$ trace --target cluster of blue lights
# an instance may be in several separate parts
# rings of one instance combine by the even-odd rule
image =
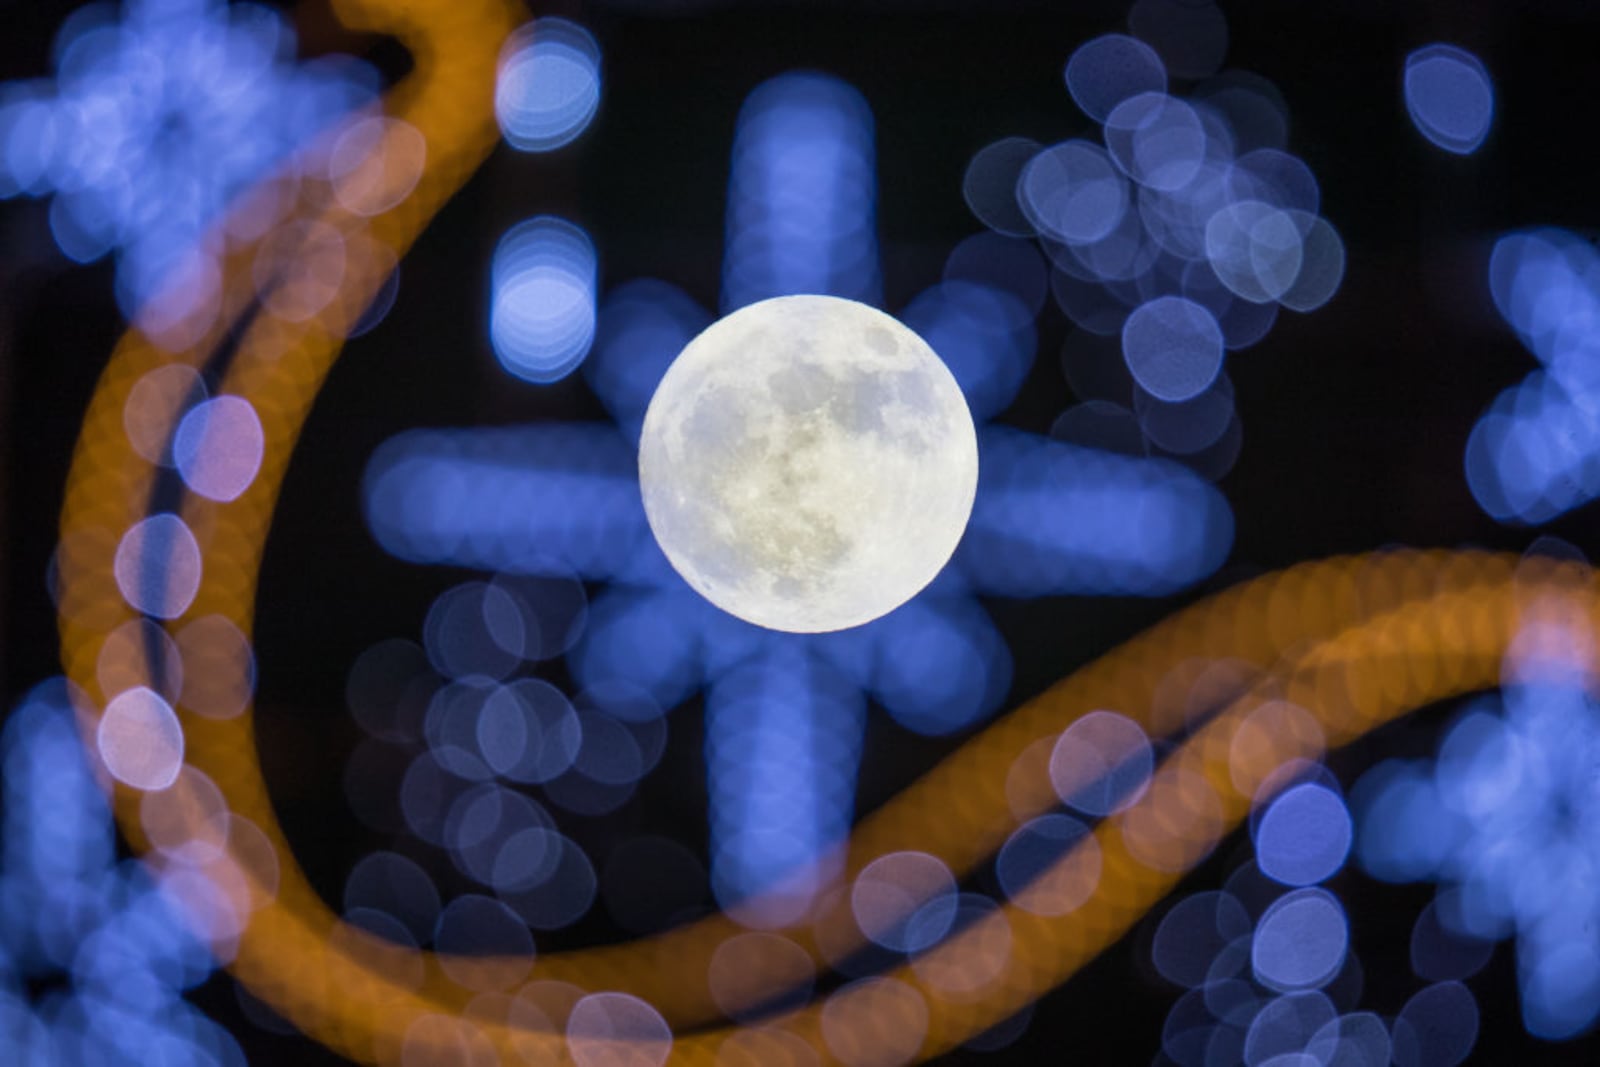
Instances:
[[[971,211],[996,234],[1035,239],[1049,262],[1049,291],[1081,332],[1119,340],[1119,357],[1130,379],[1108,395],[1083,395],[1097,410],[1064,420],[1058,432],[1072,443],[1103,447],[1107,441],[1092,428],[1113,417],[1140,430],[1121,450],[1181,457],[1213,478],[1227,471],[1238,451],[1231,388],[1222,372],[1226,352],[1250,347],[1267,335],[1281,307],[1307,313],[1329,301],[1343,277],[1345,251],[1337,233],[1318,213],[1321,192],[1305,162],[1285,151],[1288,123],[1285,105],[1269,82],[1237,72],[1210,78],[1226,45],[1226,23],[1214,6],[1152,1],[1136,6],[1129,24],[1152,42],[1116,33],[1095,38],[1074,51],[1064,70],[1067,88],[1081,111],[1102,127],[1102,143],[1077,138],[1046,147],[1019,136],[1005,138],[980,149],[968,166],[962,189]],[[1169,76],[1203,78],[1187,99],[1169,94]],[[1179,10],[1194,36],[1173,33],[1169,9]]]
[[[79,9],[62,25],[55,43],[55,80],[0,85],[0,196],[51,196],[50,227],[61,250],[74,261],[88,262],[116,252],[118,303],[130,318],[156,296],[183,304],[154,312],[160,319],[174,318],[215,299],[219,277],[216,262],[230,237],[254,238],[275,222],[283,203],[254,203],[216,231],[212,227],[244,186],[265,176],[339,116],[376,101],[379,84],[373,69],[349,58],[331,57],[295,65],[295,37],[276,10],[255,4],[227,4],[216,0],[124,0],[121,9],[98,3]]]
[[[113,826],[104,793],[86,759],[67,682],[56,678],[37,687],[13,709],[0,736],[5,782],[4,851],[0,863],[0,1034],[9,1062],[25,1065],[155,1062],[180,1067],[242,1067],[246,1059],[233,1037],[187,1002],[183,994],[206,980],[219,964],[218,941],[200,926],[208,910],[205,883],[177,865],[155,875],[138,861],[117,859]],[[160,819],[147,818],[161,847]],[[193,853],[206,847],[193,840],[182,845]]]
[[[576,224],[542,215],[514,227],[503,236],[492,259],[490,333],[492,347],[502,366],[516,377],[537,383],[552,382],[568,375],[588,353],[594,340],[598,266],[593,242]]]
[[[592,35],[582,26],[560,17],[545,17],[524,26],[510,36],[502,50],[495,95],[495,112],[504,138],[513,148],[525,152],[548,152],[569,144],[582,134],[598,112],[601,88],[600,49]]]
[[[1437,899],[1418,922],[1411,951],[1418,971],[1464,978],[1486,964],[1494,941],[1515,937],[1523,1020],[1530,1034],[1547,1039],[1566,1039],[1590,1031],[1600,1017],[1600,900],[1596,871],[1600,845],[1600,791],[1594,770],[1600,762],[1600,708],[1586,689],[1585,673],[1592,636],[1585,627],[1573,633],[1568,623],[1540,619],[1536,618],[1520,632],[1500,695],[1474,699],[1462,709],[1431,760],[1388,760],[1367,773],[1353,792],[1360,825],[1358,856],[1370,874],[1390,882],[1439,881]]]
[[[550,216],[539,216],[512,227],[499,241],[492,262],[489,330],[491,346],[500,364],[514,377],[540,384],[558,381],[573,372],[589,353],[595,337],[598,267],[595,245],[586,231],[574,223]],[[547,153],[574,142],[587,130],[598,111],[601,90],[600,49],[590,32],[578,24],[556,16],[533,20],[513,33],[503,47],[496,81],[495,114],[505,141],[519,152]]]
[[[1427,983],[1391,1018],[1360,1009],[1365,980],[1350,941],[1350,922],[1342,902],[1326,883],[1343,869],[1355,838],[1353,818],[1334,778],[1320,764],[1291,764],[1270,780],[1250,820],[1256,859],[1236,869],[1222,890],[1195,893],[1179,901],[1160,919],[1150,943],[1151,960],[1159,975],[1188,991],[1173,1005],[1162,1034],[1163,1061],[1188,1067],[1218,1067],[1242,1063],[1250,1067],[1366,1067],[1393,1063],[1410,1067],[1452,1067],[1466,1060],[1478,1037],[1478,1009],[1473,995],[1460,981],[1477,967],[1463,967],[1437,923],[1418,925],[1412,948],[1416,975]]]
[[[1477,422],[1466,445],[1465,466],[1469,486],[1481,509],[1499,521],[1539,525],[1600,495],[1600,421],[1596,408],[1600,387],[1600,254],[1592,243],[1566,230],[1546,228],[1509,234],[1497,242],[1490,260],[1489,283],[1497,309],[1525,346],[1544,366],[1501,394]]]
[[[346,882],[345,907],[352,920],[401,943],[489,955],[531,940],[529,929],[550,930],[568,926],[588,913],[600,887],[595,865],[582,847],[559,831],[547,805],[584,817],[606,815],[626,803],[663,754],[668,730],[661,705],[641,688],[614,680],[590,685],[573,697],[527,671],[570,650],[588,626],[589,604],[582,582],[547,571],[539,576],[501,575],[452,587],[437,597],[424,622],[422,646],[397,638],[374,645],[352,667],[346,692],[351,714],[369,735],[350,761],[345,785],[353,811],[377,831],[424,842],[447,855],[456,872],[485,892],[465,892],[446,902],[423,868],[393,852],[373,853],[355,867]],[[624,911],[634,915],[650,910],[623,888]],[[502,936],[509,923],[518,927],[510,942]],[[529,794],[536,787],[544,804]]]
[[[1456,155],[1470,155],[1481,146],[1490,131],[1495,108],[1493,83],[1483,63],[1474,55],[1455,45],[1433,44],[1414,51],[1406,59],[1403,80],[1404,98],[1408,114],[1419,133],[1435,146]]]

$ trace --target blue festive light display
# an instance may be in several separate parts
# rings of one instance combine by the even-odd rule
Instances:
[[[712,842],[711,887],[728,906],[781,883],[844,836],[850,824],[868,696],[909,730],[936,735],[962,730],[997,708],[1010,682],[1009,654],[972,593],[1161,593],[1191,583],[1218,567],[1231,541],[1231,515],[1217,492],[1175,464],[1103,455],[998,426],[980,438],[981,482],[968,536],[951,567],[923,594],[891,615],[853,631],[807,638],[760,631],[709,606],[673,572],[650,535],[638,494],[634,452],[644,410],[666,366],[712,316],[663,281],[639,281],[618,288],[602,302],[584,372],[618,426],[545,424],[489,431],[419,431],[399,436],[374,455],[365,486],[366,516],[380,543],[402,558],[532,576],[556,570],[611,585],[595,598],[567,662],[581,686],[623,682],[666,709],[705,687]],[[764,82],[746,101],[735,138],[723,289],[725,307],[795,291],[873,299],[878,289],[871,114],[860,94],[835,78],[800,72]],[[912,300],[903,317],[945,358],[978,419],[993,417],[1010,404],[1036,353],[1034,320],[1048,295],[1046,263],[1027,242],[980,234],[951,252],[942,280]],[[819,870],[788,887],[785,907],[803,906]],[[608,809],[625,801],[633,784],[617,780],[599,803]],[[761,924],[783,918],[776,912],[746,919]]]
[[[130,318],[156,296],[183,305],[152,312],[167,320],[217,297],[217,258],[230,238],[254,239],[276,223],[288,194],[239,206],[224,228],[216,224],[246,186],[268,175],[340,116],[377,101],[377,73],[364,63],[335,55],[296,65],[294,34],[276,10],[255,4],[229,4],[216,0],[125,0],[120,9],[101,3],[81,8],[63,24],[55,42],[55,80],[0,85],[0,196],[51,196],[50,225],[61,252],[81,263],[116,254],[118,303]]]
[[[118,859],[107,799],[86,757],[68,684],[58,677],[35,687],[11,712],[0,735],[5,784],[3,851],[0,855],[0,1042],[10,1062],[31,1066],[158,1061],[183,1067],[242,1067],[246,1059],[234,1038],[185,999],[184,993],[207,979],[221,962],[226,908],[199,868],[175,864],[156,876],[137,861]],[[158,812],[147,819],[158,844],[174,844],[173,857],[204,862],[204,844],[166,842]]]
[[[1500,394],[1474,426],[1465,451],[1466,477],[1474,497],[1485,512],[1503,523],[1542,524],[1600,495],[1600,421],[1595,414],[1600,382],[1600,254],[1590,242],[1566,230],[1543,228],[1507,234],[1496,243],[1489,264],[1489,283],[1497,309],[1518,338],[1544,367]]]
[[[976,153],[967,168],[962,191],[975,216],[998,235],[1035,239],[1049,262],[1049,289],[1063,312],[1086,334],[1120,340],[1116,346],[1078,340],[1069,376],[1107,378],[1104,369],[1087,373],[1081,362],[1123,361],[1106,392],[1071,381],[1090,411],[1070,409],[1054,432],[1071,443],[1176,457],[1213,480],[1231,468],[1240,448],[1230,386],[1220,386],[1224,354],[1253,346],[1268,333],[1281,307],[1304,314],[1331,300],[1344,274],[1344,249],[1338,233],[1319,213],[1319,184],[1303,161],[1286,151],[1287,114],[1281,98],[1266,80],[1239,72],[1213,76],[1226,44],[1226,22],[1213,5],[1144,0],[1129,16],[1136,35],[1107,34],[1080,45],[1065,64],[1064,79],[1074,103],[1101,128],[1101,143],[1080,137],[1046,147],[1018,136],[998,140]],[[1179,77],[1203,79],[1186,98],[1170,94],[1168,60]],[[1108,432],[1108,419],[1129,427]]]
[[[1386,761],[1366,774],[1354,792],[1360,829],[1357,855],[1370,874],[1391,882],[1437,881],[1442,887],[1434,906],[1419,920],[1411,951],[1416,969],[1453,979],[1467,977],[1487,961],[1489,944],[1515,937],[1523,1018],[1529,1032],[1548,1039],[1566,1039],[1591,1029],[1600,1017],[1600,896],[1596,889],[1595,856],[1600,853],[1600,709],[1584,683],[1593,635],[1568,619],[1541,618],[1535,606],[1507,665],[1504,692],[1467,703],[1430,760]]]

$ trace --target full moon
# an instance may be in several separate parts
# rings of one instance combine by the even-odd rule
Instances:
[[[825,632],[860,625],[890,612],[926,586],[949,560],[970,517],[977,481],[977,437],[966,401],[945,364],[917,334],[887,314],[848,299],[802,294],[747,305],[714,323],[689,343],[666,372],[646,411],[639,450],[641,491],[649,525],[670,563],[692,587],[716,606],[753,624],[790,632]]]

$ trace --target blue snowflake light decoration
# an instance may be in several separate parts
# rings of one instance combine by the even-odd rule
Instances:
[[[126,0],[120,9],[100,3],[79,10],[60,28],[54,47],[56,79],[0,85],[0,197],[51,196],[50,225],[61,252],[81,263],[116,254],[118,303],[130,318],[172,279],[183,278],[191,300],[210,299],[221,237],[207,231],[244,187],[263,176],[340,115],[377,100],[378,78],[372,67],[342,56],[294,64],[295,36],[278,13],[264,6],[204,0]],[[276,220],[275,204],[263,203],[236,220],[254,238]]]
[[[638,490],[635,448],[643,415],[662,373],[712,315],[663,281],[638,281],[615,289],[598,311],[594,349],[582,366],[617,425],[537,425],[476,431],[413,431],[388,442],[370,463],[364,492],[367,518],[379,542],[400,558],[514,573],[565,571],[608,586],[590,606],[585,634],[567,657],[580,686],[625,683],[667,709],[706,688],[713,887],[725,905],[736,906],[824,853],[849,830],[869,695],[908,730],[940,736],[966,728],[996,710],[1010,686],[1007,646],[973,594],[1161,593],[1199,579],[1219,565],[1231,541],[1231,515],[1217,491],[1175,464],[1107,455],[997,426],[980,434],[980,491],[968,535],[953,564],[920,595],[883,619],[843,633],[802,637],[765,631],[723,614],[694,593],[670,567],[649,533]],[[879,290],[871,113],[859,92],[830,76],[795,72],[760,85],[747,100],[734,144],[723,290],[725,310],[771,296],[813,291],[873,301]],[[1046,298],[1046,265],[1027,243],[983,234],[951,256],[943,278],[912,301],[903,316],[948,362],[979,420],[1008,406],[1031,365],[1037,344],[1034,318]],[[807,883],[790,883],[776,911],[747,919],[775,923],[810,899]]]
[[[1532,1035],[1566,1040],[1591,1029],[1600,1017],[1600,821],[1600,706],[1588,688],[1593,636],[1588,625],[1533,606],[1505,663],[1502,694],[1475,699],[1461,711],[1432,760],[1387,761],[1366,774],[1354,793],[1360,829],[1357,855],[1372,876],[1395,882],[1434,881],[1442,885],[1435,904],[1437,937],[1454,943],[1456,956],[1476,956],[1480,967],[1494,941],[1515,937],[1524,1024]]]
[[[1500,522],[1534,525],[1547,522],[1600,496],[1600,254],[1591,241],[1564,229],[1544,228],[1507,234],[1496,243],[1489,265],[1489,283],[1497,309],[1522,343],[1543,366],[1501,393],[1476,423],[1465,447],[1465,469],[1469,487],[1482,510]]]
[[[5,785],[4,849],[0,851],[0,1041],[9,1062],[25,1065],[149,1062],[198,1067],[242,1067],[246,1059],[234,1038],[185,999],[184,992],[206,980],[219,964],[212,941],[190,925],[207,911],[191,894],[199,884],[178,864],[156,876],[137,860],[118,860],[109,806],[85,754],[67,682],[57,678],[37,686],[14,709],[0,735]]]

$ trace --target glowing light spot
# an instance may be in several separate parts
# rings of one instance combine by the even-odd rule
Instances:
[[[1320,992],[1290,993],[1272,1000],[1252,1019],[1245,1039],[1242,1058],[1247,1067],[1259,1067],[1276,1056],[1301,1051],[1322,1028],[1338,1016],[1330,1000]]]
[[[567,837],[547,830],[541,840],[526,832],[509,838],[496,861],[494,878],[498,881],[496,892],[528,926],[541,930],[555,930],[571,925],[588,912],[595,899],[597,882],[593,866],[584,850]],[[534,884],[522,887],[529,878]]]
[[[642,999],[621,993],[599,993],[584,997],[573,1007],[566,1026],[569,1050],[578,1067],[659,1067],[666,1062],[672,1047],[672,1032],[660,1014]]]
[[[207,718],[220,719],[232,718],[243,712],[253,696],[255,680],[255,659],[249,641],[232,621],[222,615],[207,615],[194,620],[177,633],[175,642],[186,666],[178,701],[183,708]]]
[[[1290,886],[1308,886],[1327,879],[1342,866],[1349,851],[1353,835],[1351,819],[1343,801],[1336,793],[1319,785],[1309,783],[1292,787],[1273,800],[1256,829],[1255,842],[1260,869],[1270,877]]]
[[[1018,907],[1037,915],[1056,916],[1067,914],[1085,902],[1097,887],[1101,871],[1101,857],[1098,842],[1089,836],[1089,828],[1070,816],[1055,814],[1037,817],[1017,829],[1007,841],[996,857],[996,876],[1005,892]],[[1081,856],[1070,863],[1057,864],[1073,848],[1081,849]]]
[[[424,643],[433,666],[444,676],[460,679],[475,676],[497,679],[507,676],[520,664],[524,633],[522,618],[514,601],[505,589],[483,582],[468,582],[448,590],[437,598],[426,616],[423,629]]]
[[[1227,374],[1219,372],[1218,376],[1205,390],[1186,400],[1173,403],[1158,399],[1141,388],[1134,393],[1134,412],[1137,418],[1136,427],[1153,444],[1169,453],[1180,455],[1192,455],[1202,451],[1219,441],[1235,421],[1234,388]]]
[[[1281,299],[1298,280],[1304,258],[1303,238],[1295,217],[1282,210],[1257,200],[1246,200],[1233,203],[1215,213],[1205,227],[1205,254],[1217,276],[1236,296],[1253,303],[1267,303]]]
[[[1391,1061],[1391,1045],[1389,1031],[1382,1019],[1370,1012],[1358,1012],[1344,1015],[1327,1023],[1313,1037],[1305,1050],[1324,1067],[1386,1067]]]
[[[822,1008],[821,1029],[827,1048],[847,1067],[899,1067],[913,1059],[926,1037],[929,1021],[929,1007],[921,994],[911,986],[895,979],[879,977],[864,979],[840,988],[829,996]]]
[[[1162,93],[1143,93],[1121,101],[1105,121],[1105,139],[1111,157],[1128,176],[1146,188],[1168,191],[1177,190],[1188,184],[1198,174],[1206,153],[1206,136],[1198,115],[1188,104]]]
[[[345,234],[335,227],[319,221],[288,222],[270,231],[257,249],[253,265],[254,281],[264,303],[278,317],[293,323],[305,322],[326,308],[339,292],[352,258]]]
[[[915,953],[935,944],[949,932],[957,910],[956,883],[949,869],[937,858],[921,852],[899,852],[880,857],[861,870],[851,890],[851,904],[858,926],[870,940],[894,952]]]
[[[1158,973],[1181,987],[1194,988],[1204,985],[1213,963],[1226,947],[1249,934],[1251,929],[1251,918],[1235,896],[1225,892],[1212,891],[1194,894],[1182,900],[1165,915],[1157,928],[1152,944],[1153,961]]]
[[[994,900],[978,892],[958,894],[953,928],[959,931],[967,951],[959,955],[949,949],[935,949],[912,959],[912,966],[918,977],[940,996],[958,1000],[972,999],[1005,975],[1013,947],[1013,936],[1009,921]]]
[[[1310,218],[1291,212],[1291,216],[1302,231],[1301,246],[1301,262],[1294,280],[1276,299],[1285,307],[1301,313],[1315,310],[1331,299],[1342,281],[1346,259],[1343,243],[1336,230],[1326,220],[1319,217]]]
[[[220,790],[210,778],[194,767],[183,764],[171,788],[145,793],[140,802],[140,823],[152,847],[179,862],[194,866],[204,866],[222,857],[228,838],[229,810]]]
[[[123,623],[107,636],[96,659],[96,679],[103,693],[118,693],[131,687],[148,683],[170,702],[181,687],[184,677],[184,659],[178,646],[160,625],[147,618],[137,618]]]
[[[233,501],[248,488],[259,471],[264,452],[264,433],[254,407],[242,397],[224,395],[202,402],[189,410],[178,427],[173,444],[173,460],[189,488],[200,495],[221,502]]]
[[[107,704],[96,731],[97,749],[108,771],[119,781],[133,788],[149,791],[167,789],[177,778],[183,761],[184,735],[172,707],[154,691],[141,686],[123,692]]]
[[[177,618],[186,612],[199,588],[202,564],[198,544],[186,523],[174,513],[159,513],[138,522],[123,535],[114,558],[113,569],[119,589],[127,603],[137,611],[165,619]]]
[[[357,215],[374,216],[389,211],[411,194],[421,176],[426,158],[426,139],[416,127],[401,119],[386,116],[363,119],[351,125],[334,144],[329,163],[329,178],[335,196],[343,207]]]
[[[722,307],[725,313],[771,297],[804,294],[827,295],[874,303],[881,287],[875,231],[876,178],[872,112],[863,95],[843,80],[819,73],[792,72],[767,80],[751,92],[740,109],[733,148],[722,278]]]
[[[509,907],[493,899],[471,894],[457,897],[440,913],[433,942],[440,954],[440,964],[447,976],[459,984],[482,992],[501,991],[524,978],[531,968],[534,944],[528,928]]]
[[[595,335],[597,267],[594,245],[588,235],[573,223],[542,215],[513,227],[499,242],[493,260],[490,336],[494,352],[504,368],[519,378],[536,383],[554,382],[572,372],[588,353]]]
[[[1091,816],[1106,816],[1130,807],[1146,793],[1153,768],[1153,751],[1145,732],[1129,718],[1109,711],[1093,711],[1081,717],[1063,732],[1051,754],[1049,770],[1052,785],[1063,802]]]
[[[206,399],[207,391],[201,375],[187,364],[171,363],[149,371],[130,389],[123,413],[124,429],[136,452],[151,463],[172,466],[171,439],[172,428],[181,415]]]
[[[1319,987],[1332,980],[1344,962],[1349,936],[1348,923],[1337,899],[1322,889],[1301,889],[1285,895],[1268,908],[1259,922],[1252,945],[1251,964],[1257,980],[1267,987],[1281,992]]]
[[[965,201],[975,217],[988,228],[1000,234],[1015,237],[1031,236],[1035,232],[1017,199],[1018,181],[1023,170],[1041,148],[1038,142],[1022,137],[1008,137],[991,143],[973,155],[963,176],[962,190]]]
[[[1066,86],[1074,101],[1085,115],[1097,122],[1105,122],[1118,103],[1141,92],[1164,92],[1167,85],[1166,71],[1158,54],[1150,45],[1131,37],[1118,34],[1106,34],[1081,45],[1070,57],[1064,72]]]
[[[565,694],[555,687],[539,679],[519,679],[508,686],[495,690],[485,702],[479,714],[476,727],[479,750],[496,770],[506,778],[523,783],[549,783],[574,765],[583,742],[583,725]],[[513,758],[508,750],[489,757],[490,748],[498,738],[520,735],[524,740],[521,751]]]
[[[1103,149],[1084,140],[1071,140],[1040,151],[1021,171],[1016,192],[1023,211],[1037,232],[1061,241],[1081,244],[1100,240],[1111,234],[1126,215],[1130,199],[1126,181]]]
[[[1448,910],[1459,909],[1460,903],[1446,896],[1443,902],[1436,899],[1422,911],[1413,927],[1410,943],[1410,959],[1413,972],[1422,979],[1433,982],[1465,979],[1476,973],[1489,962],[1494,946],[1493,942],[1456,931],[1446,924],[1442,917]],[[1460,894],[1460,890],[1445,890],[1444,894]]]
[[[519,28],[508,38],[500,56],[495,95],[495,114],[506,142],[523,152],[549,152],[571,143],[587,129],[598,110],[601,92],[600,49],[593,36],[583,26],[559,17],[545,17]]]
[[[1163,296],[1142,304],[1129,317],[1122,331],[1123,354],[1129,369],[1141,387],[1157,398],[1169,402],[1180,402],[1199,395],[1215,380],[1221,369],[1224,354],[1223,337],[1215,318],[1206,309],[1182,297]]]
[[[1407,110],[1418,131],[1435,146],[1458,155],[1467,155],[1479,148],[1487,136],[1492,122],[1495,106],[1493,85],[1487,70],[1476,56],[1458,47],[1444,44],[1434,44],[1414,51],[1405,60],[1404,93]]]
[[[1561,1040],[1577,1036],[1592,1027],[1600,1014],[1600,956],[1590,944],[1569,943],[1539,954],[1535,962],[1520,977],[1520,992],[1524,1022],[1530,1034],[1550,1040]]]
[[[1453,1067],[1466,1061],[1478,1039],[1479,1013],[1476,1000],[1468,989],[1458,982],[1441,982],[1420,990],[1408,1000],[1394,1021],[1392,1035],[1394,1063],[1400,1067]]]
[[[345,912],[364,910],[387,916],[407,932],[414,942],[421,943],[431,938],[437,926],[441,909],[440,896],[432,880],[416,862],[394,852],[381,851],[368,854],[355,864],[346,878],[343,893]]]
[[[745,1021],[787,1006],[798,1006],[809,1000],[816,976],[816,968],[810,955],[795,942],[776,934],[752,931],[723,940],[713,954],[706,974],[713,998],[721,1009],[735,1019]]]

